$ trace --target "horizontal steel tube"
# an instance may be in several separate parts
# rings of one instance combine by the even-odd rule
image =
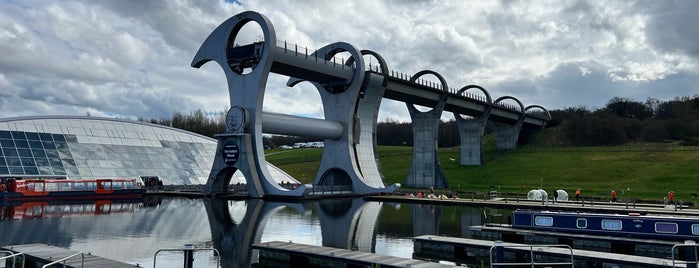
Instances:
[[[298,136],[310,136],[328,139],[338,139],[343,136],[344,130],[342,124],[334,121],[330,121],[322,119],[309,118],[285,114],[272,113],[268,112],[262,112],[262,133]]]

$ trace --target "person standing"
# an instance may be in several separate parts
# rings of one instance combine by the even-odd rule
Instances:
[[[672,204],[674,203],[674,191],[670,191],[668,194],[669,203]]]
[[[615,191],[616,190],[612,190],[611,195],[612,195],[612,199],[611,201],[615,203],[617,200],[617,195]]]
[[[576,194],[576,201],[580,201],[580,189],[578,189],[580,188],[576,189],[575,196]]]
[[[554,204],[555,204],[558,198],[559,194],[558,195],[558,190],[554,190],[553,196],[553,200]]]

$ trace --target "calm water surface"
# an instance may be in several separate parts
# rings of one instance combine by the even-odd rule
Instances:
[[[468,226],[481,224],[484,208],[371,202],[360,199],[335,199],[290,203],[274,202],[258,200],[232,201],[203,199],[163,199],[114,204],[102,202],[86,204],[59,205],[55,204],[26,203],[21,206],[0,208],[0,246],[35,243],[44,243],[92,254],[146,267],[153,267],[154,254],[158,249],[180,248],[187,244],[193,244],[199,247],[213,247],[219,250],[223,267],[247,267],[257,262],[257,252],[251,249],[250,244],[272,241],[282,241],[355,250],[412,259],[413,247],[412,237],[430,234],[465,237]],[[182,253],[159,253],[157,260],[157,267],[181,267]],[[195,267],[215,267],[216,259],[211,252],[200,251],[195,254]],[[491,211],[488,207],[487,213],[504,213]]]

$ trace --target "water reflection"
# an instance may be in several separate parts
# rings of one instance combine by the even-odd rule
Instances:
[[[76,206],[64,207],[62,211],[88,211],[88,214],[65,214],[61,216],[47,217],[18,218],[7,213],[12,208],[14,216],[21,209],[4,207],[0,225],[0,245],[47,243],[143,266],[152,267],[153,254],[159,249],[180,247],[186,244],[194,244],[199,247],[213,247],[220,251],[222,267],[249,267],[258,260],[258,253],[250,246],[255,243],[274,241],[292,241],[296,243],[347,249],[408,258],[412,257],[413,245],[411,237],[428,234],[464,237],[468,226],[481,224],[482,208],[372,202],[368,202],[361,199],[332,199],[298,202],[277,202],[254,199],[241,201],[230,201],[214,199],[164,199],[133,203],[123,203],[124,209],[115,210],[113,205],[108,213],[96,213],[101,210],[96,202],[93,210]],[[210,252],[195,253],[195,267],[214,267],[216,257]],[[166,256],[161,259],[159,254],[158,267],[181,267],[181,255]],[[43,208],[43,216],[56,209]]]

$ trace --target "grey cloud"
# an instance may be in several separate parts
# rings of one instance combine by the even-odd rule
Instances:
[[[647,24],[645,33],[651,44],[661,49],[670,53],[683,53],[699,61],[699,26],[699,15],[699,2],[695,1],[649,1],[649,6],[646,11],[650,17]]]

